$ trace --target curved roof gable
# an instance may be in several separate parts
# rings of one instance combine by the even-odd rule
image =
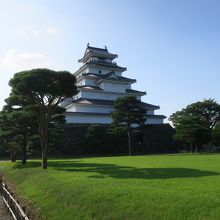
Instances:
[[[118,55],[116,54],[109,53],[107,48],[105,45],[105,48],[100,48],[89,46],[89,44],[87,44],[87,47],[85,51],[84,55],[80,60],[79,58],[79,62],[86,62],[86,60],[87,60],[91,57],[101,57],[105,58],[114,59],[118,57]]]

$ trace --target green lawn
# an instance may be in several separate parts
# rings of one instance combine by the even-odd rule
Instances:
[[[136,156],[128,157],[107,157],[97,158],[75,159],[55,160],[49,161],[49,166],[48,170],[41,170],[39,161],[32,161],[26,166],[22,166],[18,163],[13,165],[7,162],[0,162],[0,171],[4,172],[9,180],[17,185],[18,190],[26,197],[34,202],[39,209],[42,219],[60,220],[89,219],[99,219],[126,220],[133,219],[137,220],[146,219],[153,219],[157,220],[162,219],[220,219],[220,155],[211,154],[201,155],[181,154],[177,155]]]

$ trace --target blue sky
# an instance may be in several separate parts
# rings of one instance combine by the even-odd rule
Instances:
[[[75,1],[71,0],[21,0],[17,1],[7,0],[0,0],[0,26],[1,30],[0,57],[0,109],[10,91],[8,82],[15,72],[25,69],[40,67],[45,67],[57,70],[66,70],[73,72],[80,66],[77,62],[82,56],[88,42],[93,46],[102,47],[107,46],[110,52],[118,53],[117,63],[128,68],[124,75],[131,78],[136,78],[137,82],[132,88],[147,92],[147,96],[143,97],[143,101],[161,106],[161,110],[156,112],[167,116],[191,103],[211,97],[220,103],[220,1],[214,0],[132,0],[86,0]]]

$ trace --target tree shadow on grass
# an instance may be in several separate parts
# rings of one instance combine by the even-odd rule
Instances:
[[[204,171],[195,169],[187,168],[139,168],[124,166],[120,166],[112,164],[92,164],[76,163],[71,165],[73,166],[71,167],[66,167],[60,166],[56,168],[59,170],[69,172],[80,172],[91,173],[90,179],[91,178],[102,178],[109,177],[121,179],[160,179],[183,178],[196,177],[211,176],[220,175],[219,173],[210,171]]]
[[[207,171],[189,168],[140,168],[125,166],[121,166],[114,164],[86,163],[82,161],[78,160],[66,160],[62,161],[49,161],[49,166],[58,171],[67,172],[82,172],[90,174],[87,178],[96,178],[100,179],[109,177],[113,178],[122,179],[162,179],[183,178],[198,177],[211,176],[215,176],[220,175],[220,173],[211,171]],[[20,165],[18,164],[14,167],[19,169],[24,168],[40,167],[41,162],[37,161],[31,161],[26,165]]]

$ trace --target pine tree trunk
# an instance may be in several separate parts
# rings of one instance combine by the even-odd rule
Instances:
[[[41,164],[42,169],[47,169],[48,164],[47,161],[47,149],[43,149],[45,150],[42,150],[42,166]]]
[[[42,156],[42,163],[41,165],[42,169],[47,169],[47,159],[48,143],[48,135],[46,131],[44,131],[41,136],[40,138],[41,140]],[[46,130],[48,129],[44,129],[42,130]]]
[[[26,132],[23,136],[23,141],[22,156],[22,164],[25,165],[27,160],[27,141]]]
[[[12,151],[10,156],[11,160],[11,162],[16,162],[16,152],[14,151]]]
[[[40,121],[40,137],[42,153],[42,161],[41,165],[42,169],[47,169],[48,164],[47,163],[47,159],[48,143],[48,122],[43,116]]]
[[[192,154],[193,152],[193,143],[192,136],[190,136],[190,146],[191,150],[190,148]]]
[[[129,152],[129,156],[133,155],[132,154],[131,140],[131,131],[132,130],[128,129],[128,146],[129,150],[128,148]]]

